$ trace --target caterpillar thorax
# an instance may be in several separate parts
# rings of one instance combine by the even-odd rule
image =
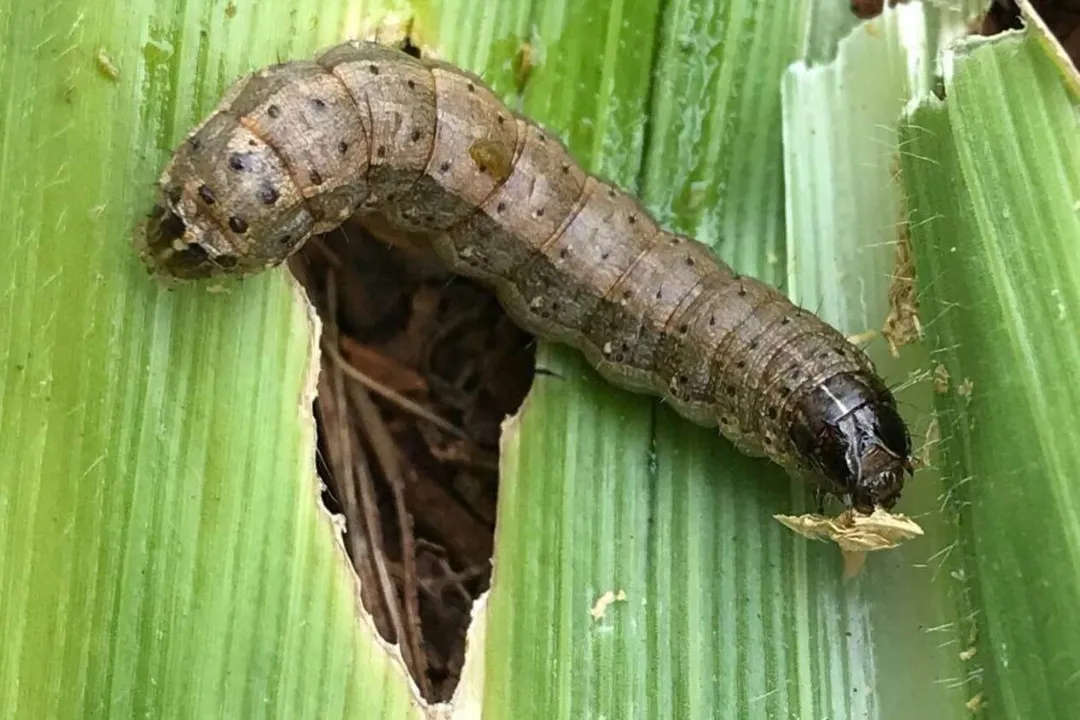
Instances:
[[[633,196],[583,171],[560,141],[506,107],[479,78],[462,70],[375,44],[348,42],[315,59],[275,65],[238,80],[212,114],[188,136],[161,177],[161,194],[147,231],[144,257],[162,274],[183,279],[256,272],[281,263],[313,234],[327,232],[355,213],[375,215],[395,230],[428,233],[435,251],[451,270],[490,284],[513,319],[535,335],[579,348],[603,376],[622,387],[663,397],[690,421],[716,426],[745,453],[765,456],[861,511],[894,506],[910,468],[910,439],[893,397],[863,353],[816,316],[797,307],[774,288],[733,271],[700,242],[663,230]]]

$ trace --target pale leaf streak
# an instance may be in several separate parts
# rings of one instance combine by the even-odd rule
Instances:
[[[900,150],[900,154],[917,160],[924,161],[930,164],[935,166],[939,166],[940,164],[937,160],[910,152],[902,150]]]
[[[941,572],[945,567],[952,552],[957,547],[957,543],[953,542],[939,550],[928,558],[928,563],[932,564],[936,562],[937,564],[934,570],[932,577],[935,581],[939,577]]]
[[[776,687],[770,690],[769,690],[764,693],[751,698],[749,700],[750,703],[757,703],[779,692],[781,689],[780,687]]]
[[[107,457],[107,453],[103,453],[90,463],[80,477],[80,480],[87,478],[95,468],[105,461]]]
[[[906,122],[907,127],[919,130],[921,132],[933,137],[937,137],[936,133],[928,127],[917,124],[913,122]],[[916,138],[913,137],[908,140],[900,143],[902,145],[911,142],[916,142]]]
[[[66,231],[67,212],[67,208],[63,208],[57,215],[54,225],[54,231],[59,234]]]
[[[57,54],[57,59],[64,58],[76,52],[79,48],[79,44],[72,44],[67,46]],[[70,81],[77,71],[73,69],[72,71],[68,73],[67,79]]]
[[[40,191],[45,191],[53,188],[62,186],[70,182],[70,177],[64,173],[67,169],[67,164],[65,163],[58,169],[56,177],[51,180],[39,188]]]
[[[926,628],[923,632],[927,634],[944,632],[953,633],[955,632],[956,624],[955,622],[948,622],[935,626]]]
[[[51,42],[57,38],[57,36],[55,33],[51,33],[44,37],[41,41],[34,45],[32,49],[35,54],[51,43]]]
[[[84,21],[86,16],[86,12],[80,11],[71,25],[68,32],[68,38],[74,38],[77,32],[80,32],[83,28]],[[54,7],[50,3],[48,7]]]
[[[940,355],[952,356],[960,347],[960,343],[953,343],[955,344],[932,349],[930,352],[931,356]]]
[[[62,267],[45,279],[40,285],[40,289],[44,289],[50,285],[59,278],[60,278],[62,274]]]
[[[909,219],[907,222],[910,228],[919,228],[936,220],[945,219],[945,215],[941,213],[936,213],[930,216],[917,220],[919,221],[913,221]]]
[[[937,649],[942,650],[946,649],[950,647],[959,645],[960,641],[960,638],[954,636],[946,639],[935,646]]]

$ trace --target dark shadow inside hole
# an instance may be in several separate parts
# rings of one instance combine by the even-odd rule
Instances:
[[[532,382],[535,347],[532,337],[510,322],[491,291],[447,271],[422,242],[408,245],[405,238],[387,244],[351,220],[341,230],[311,241],[289,260],[289,268],[304,286],[323,323],[322,370],[314,410],[318,431],[317,470],[325,483],[324,504],[346,518],[346,548],[361,580],[361,599],[383,638],[401,645],[407,666],[429,701],[448,701],[460,677],[473,601],[489,587],[498,484],[498,446],[501,421],[519,408]],[[358,372],[439,419],[437,424],[351,376]]]

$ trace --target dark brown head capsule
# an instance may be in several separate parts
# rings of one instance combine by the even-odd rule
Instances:
[[[809,470],[829,484],[823,489],[842,498],[846,505],[864,513],[872,512],[876,505],[888,510],[897,504],[906,476],[913,474],[910,437],[891,393],[877,378],[855,373],[843,373],[833,377],[812,390],[800,404],[790,431],[793,442],[802,455],[812,466]]]

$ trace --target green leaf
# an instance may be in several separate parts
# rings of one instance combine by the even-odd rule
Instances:
[[[1075,490],[1080,458],[1074,439],[1080,397],[1073,375],[1079,352],[1077,319],[1080,221],[1080,141],[1077,134],[1077,106],[1069,99],[1066,82],[1035,31],[1008,34],[991,41],[968,41],[947,55],[946,101],[930,98],[913,107],[902,130],[903,165],[927,338],[945,385],[934,401],[941,429],[940,461],[947,483],[950,510],[959,516],[960,543],[968,594],[976,611],[978,663],[986,678],[990,704],[1004,717],[1067,717],[1080,699],[1080,662],[1075,651],[1080,642],[1072,617],[1080,595],[1075,569],[1080,563],[1080,536],[1076,533],[1080,501]]]
[[[240,72],[338,40],[347,4],[239,5],[193,0],[182,7],[147,2],[38,4],[16,0],[1,12],[0,212],[8,240],[0,280],[0,331],[4,379],[0,394],[0,704],[6,717],[419,717],[420,710],[397,657],[376,640],[372,627],[358,615],[356,582],[331,519],[320,507],[311,405],[316,369],[313,323],[301,295],[284,273],[272,273],[212,295],[204,285],[167,292],[147,277],[130,245],[133,226],[149,208],[152,186],[170,151]]]
[[[870,559],[862,576],[844,585],[835,548],[798,539],[771,517],[808,508],[806,489],[653,401],[608,387],[570,350],[543,344],[538,361],[557,376],[540,376],[522,413],[506,426],[493,589],[476,611],[465,675],[451,707],[419,704],[396,651],[379,642],[365,614],[333,520],[319,505],[311,413],[316,333],[305,301],[284,271],[227,285],[223,294],[198,285],[167,293],[144,276],[128,240],[169,152],[239,73],[323,47],[410,12],[402,3],[238,4],[198,0],[174,6],[61,3],[46,9],[17,0],[1,14],[0,210],[11,242],[0,278],[4,382],[0,390],[0,706],[13,717],[409,717],[447,712],[460,717],[962,717],[977,690],[1004,716],[1045,717],[1076,704],[1075,580],[1074,415],[1072,315],[1080,180],[1075,113],[1055,66],[1026,34],[963,47],[946,58],[948,102],[924,100],[896,136],[897,113],[911,95],[925,93],[937,42],[957,31],[956,15],[912,2],[838,40],[842,17],[797,4],[737,1],[429,3],[416,15],[418,36],[443,56],[484,73],[500,92],[560,135],[589,168],[637,191],[667,226],[695,234],[738,268],[777,283],[851,332],[880,326],[906,202],[928,348],[905,348],[897,360],[873,346],[890,380],[904,384],[909,417],[922,432],[932,403],[939,416],[944,489],[933,471],[919,471],[901,506],[924,524],[926,537]],[[535,64],[523,93],[517,93],[514,65],[524,39]],[[951,376],[949,394],[930,396],[927,372],[939,361]],[[902,159],[906,198],[890,179],[896,155]],[[971,617],[978,626],[974,660],[967,659]]]
[[[965,716],[965,688],[951,579],[932,558],[954,537],[951,526],[923,513],[936,507],[936,482],[913,487],[914,509],[933,532],[912,547],[873,557],[863,577],[845,587],[836,548],[799,539],[774,521],[771,514],[808,508],[806,490],[766,463],[742,457],[713,430],[691,426],[661,404],[608,387],[571,350],[543,344],[537,363],[557,374],[539,377],[522,413],[505,427],[494,577],[482,628],[484,711],[494,717],[589,717],[895,716],[902,711],[941,717]],[[872,43],[854,41],[839,61],[811,79],[789,73],[790,87],[821,93],[829,83],[863,79],[815,101],[823,140],[784,149],[781,84],[786,66],[796,58],[810,18],[801,6],[744,2],[706,2],[657,5],[553,2],[535,5],[529,22],[544,43],[522,101],[525,111],[564,137],[575,155],[594,171],[635,189],[669,227],[691,232],[747,272],[778,281],[786,277],[784,257],[795,246],[791,276],[840,287],[835,306],[878,308],[856,317],[860,331],[884,321],[893,247],[901,218],[899,189],[888,181],[898,115],[911,90],[895,31]],[[869,265],[856,265],[850,284],[832,263],[814,264],[807,248],[834,253],[819,230],[842,228],[840,243],[880,242]],[[815,219],[789,206],[810,184],[821,195],[858,191],[867,209],[854,217],[840,204],[824,207]],[[844,130],[866,137],[846,152],[830,153],[829,141]],[[510,55],[478,50],[495,77],[504,72]],[[859,95],[883,72],[887,80],[868,103]],[[465,46],[453,32],[442,37],[447,47]],[[786,121],[793,126],[806,107],[798,105]],[[817,172],[783,179],[810,166]],[[490,43],[482,36],[467,47]]]

